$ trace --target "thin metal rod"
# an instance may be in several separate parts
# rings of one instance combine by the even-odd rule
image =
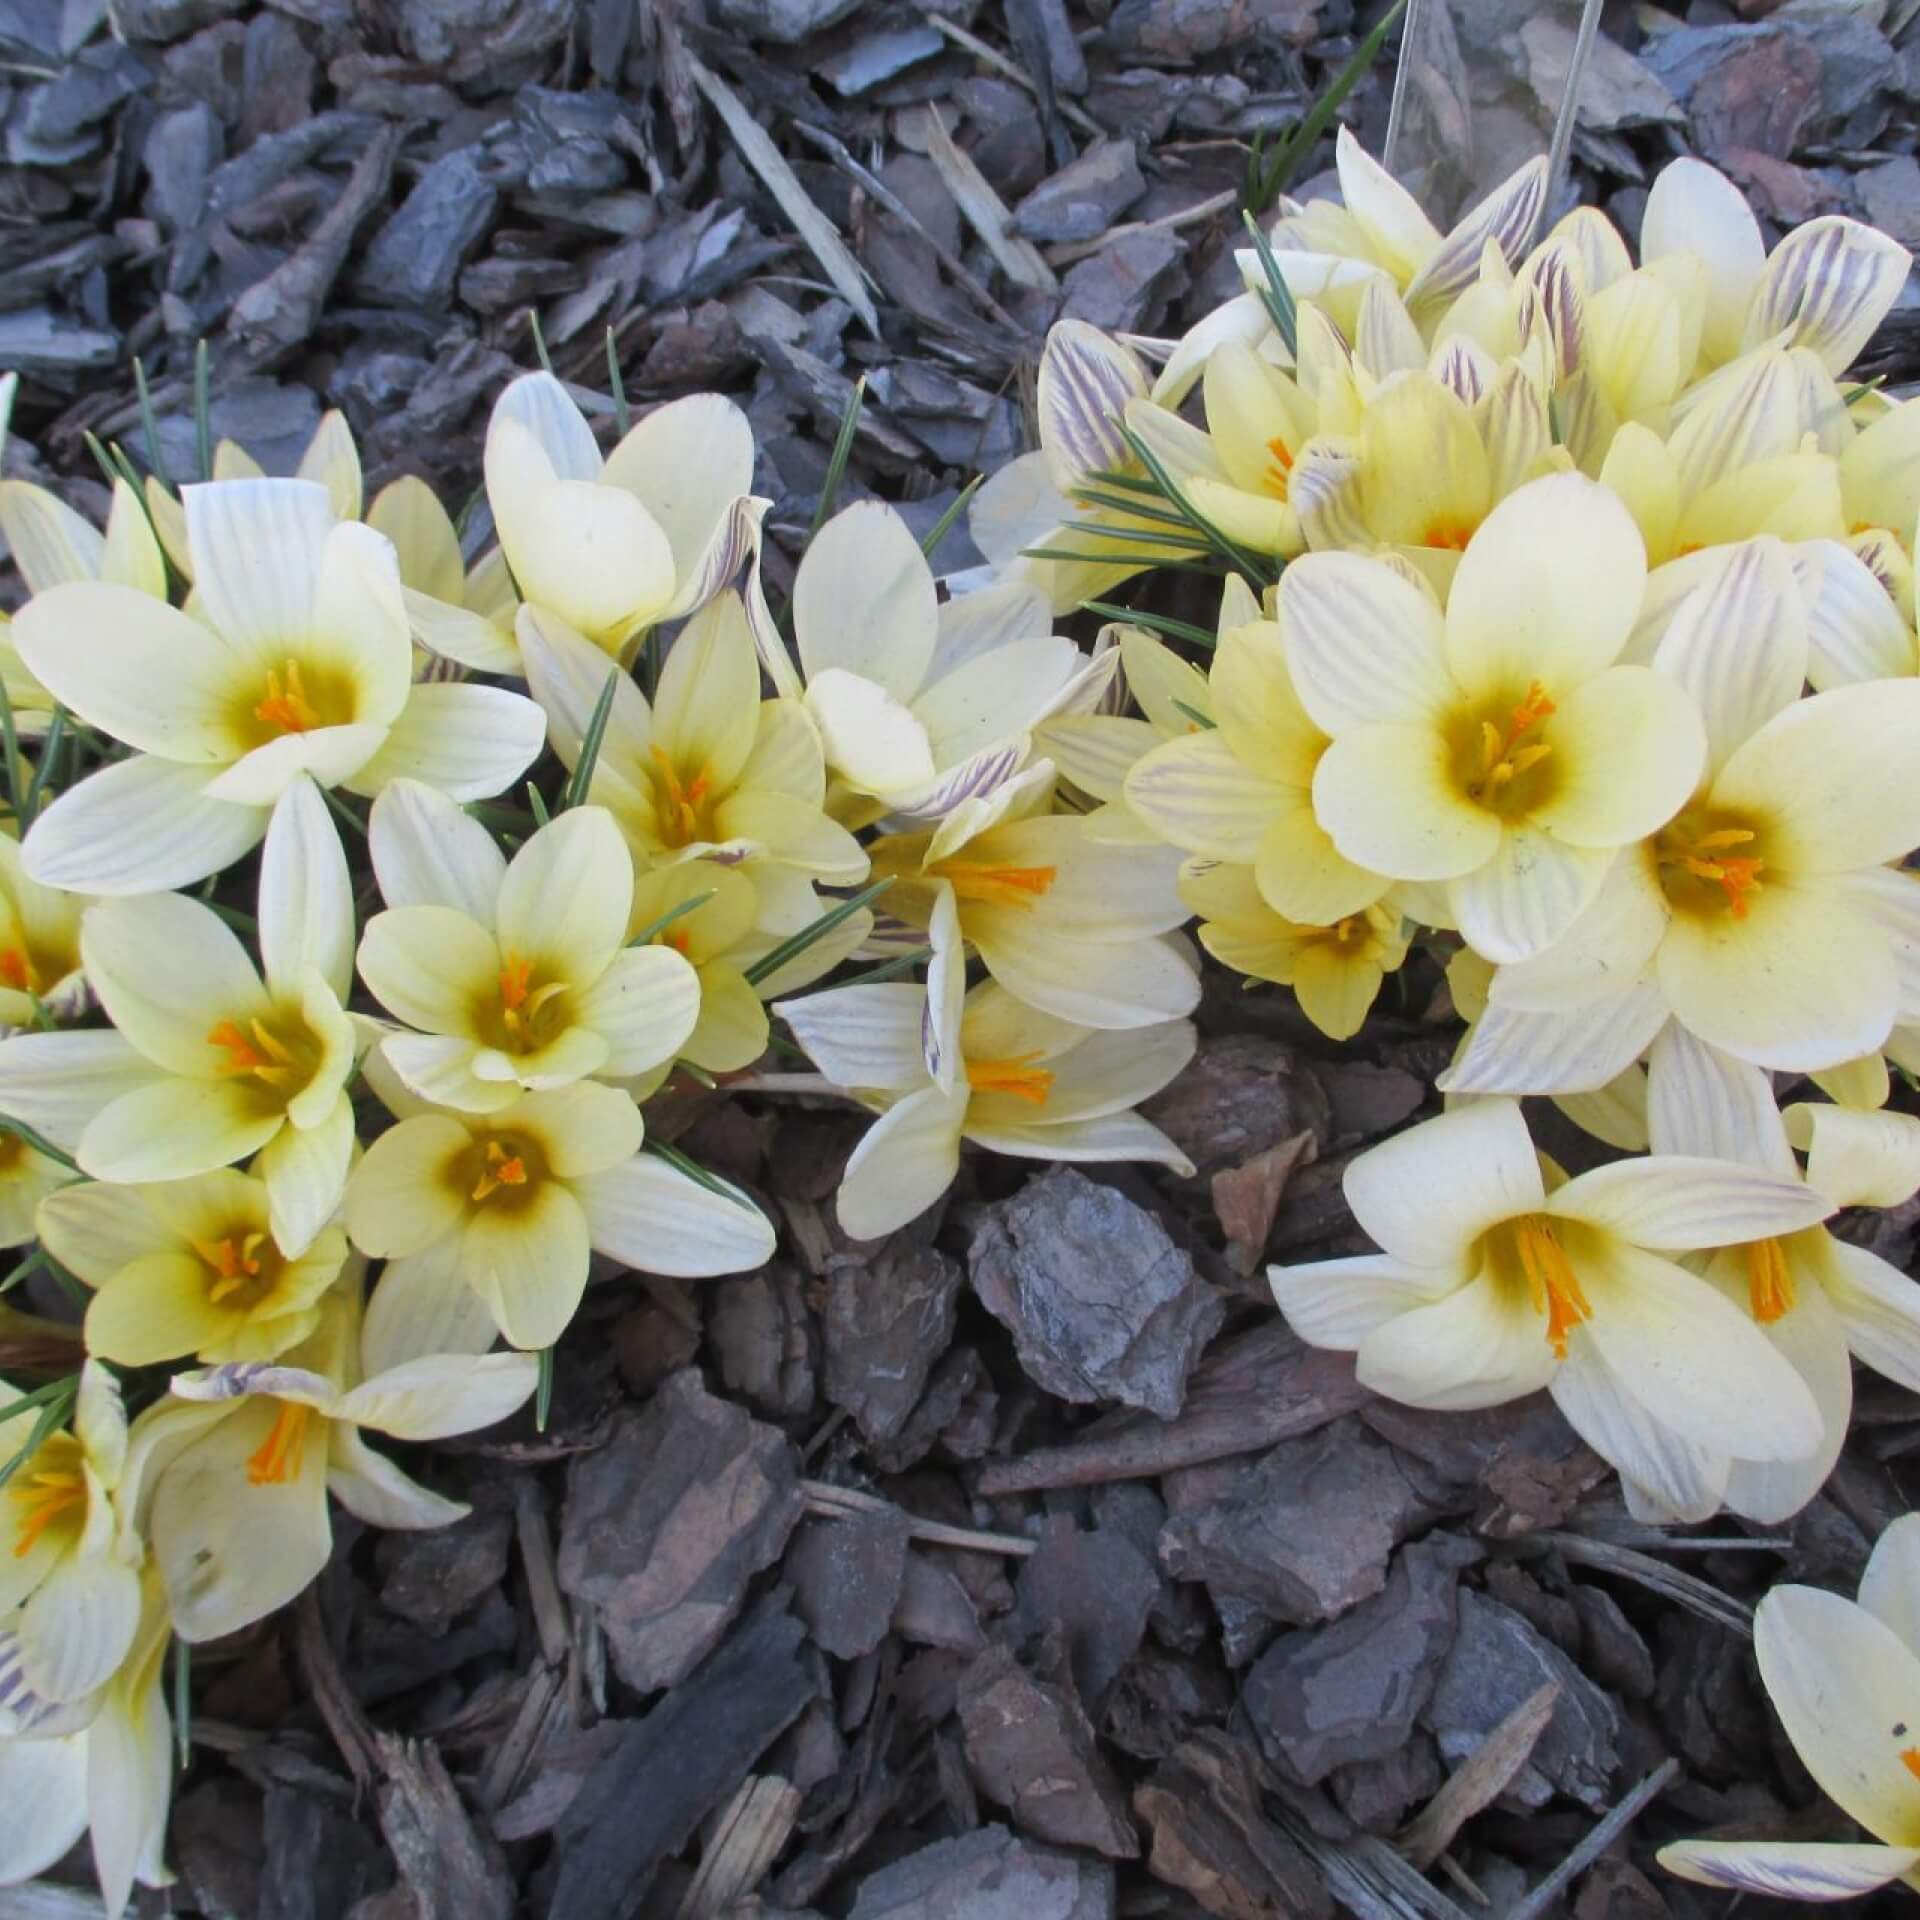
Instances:
[[[1597,36],[1604,0],[1585,0],[1550,149],[1547,188],[1541,204],[1541,221],[1545,221],[1556,204],[1563,186],[1576,119],[1580,91]]]
[[[1396,153],[1402,129],[1410,74],[1420,43],[1420,31],[1427,0],[1409,0],[1402,20],[1400,45],[1391,95],[1388,124],[1381,156],[1381,164],[1389,174],[1396,173]]]

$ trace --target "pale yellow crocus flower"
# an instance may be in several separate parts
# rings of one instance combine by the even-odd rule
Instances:
[[[273,1362],[228,1364],[174,1376],[171,1398],[145,1412],[129,1445],[130,1525],[151,1544],[177,1634],[195,1644],[240,1630],[294,1598],[325,1565],[332,1547],[328,1493],[364,1521],[388,1528],[432,1528],[460,1518],[468,1509],[421,1487],[366,1444],[365,1432],[420,1442],[470,1432],[509,1416],[533,1394],[538,1369],[525,1354],[426,1353],[373,1371],[363,1355],[357,1284],[327,1294],[320,1326],[309,1339]]]
[[[1337,849],[1315,811],[1313,785],[1332,738],[1309,717],[1294,683],[1279,623],[1255,618],[1223,634],[1212,657],[1207,708],[1217,724],[1189,730],[1146,753],[1128,772],[1124,790],[1129,810],[1168,843],[1205,859],[1248,867],[1271,912],[1302,925],[1333,925],[1374,905],[1393,884],[1387,876],[1358,866]],[[1401,582],[1408,595],[1422,590]]]
[[[1190,1012],[1200,995],[1197,973],[1184,951],[1160,937],[1188,917],[1177,895],[1174,851],[1097,839],[1084,818],[1047,813],[1054,778],[1052,764],[1043,760],[990,795],[961,803],[931,832],[885,835],[870,847],[873,876],[890,880],[884,910],[912,927],[930,928],[942,900],[953,900],[962,935],[1003,987],[1041,1011],[1091,1028],[1150,1027]]]
[[[1381,1253],[1268,1271],[1277,1301],[1295,1330],[1314,1345],[1356,1352],[1360,1383],[1406,1404],[1446,1410],[1498,1405],[1546,1387],[1580,1436],[1627,1477],[1661,1498],[1693,1486],[1696,1449],[1733,1448],[1745,1459],[1795,1459],[1820,1445],[1821,1417],[1803,1381],[1746,1316],[1670,1256],[1795,1232],[1826,1217],[1831,1205],[1801,1184],[1718,1160],[1663,1156],[1617,1162],[1559,1183],[1537,1157],[1516,1102],[1486,1099],[1420,1124],[1359,1156],[1343,1181],[1356,1220]]]
[[[209,1363],[269,1360],[306,1339],[319,1323],[321,1298],[339,1277],[348,1254],[345,1233],[336,1225],[325,1227],[297,1259],[284,1257],[271,1235],[269,1194],[263,1182],[229,1168],[181,1181],[137,1185],[91,1182],[66,1187],[41,1203],[35,1224],[47,1253],[94,1291],[84,1323],[88,1352],[119,1366],[142,1367],[194,1355]]]
[[[384,1007],[416,1032],[388,1034],[380,1044],[393,1071],[420,1097],[469,1112],[493,1112],[511,1105],[523,1091],[558,1087],[589,1076],[632,1078],[673,1058],[698,1016],[699,980],[683,957],[665,948],[626,948],[633,884],[632,860],[611,815],[603,807],[575,807],[535,831],[508,862],[462,845],[484,830],[447,817],[458,810],[425,787],[411,787],[390,807],[386,794],[376,803],[377,867],[406,870],[405,896],[369,921],[358,950],[360,976]]]
[[[1313,813],[1339,853],[1353,865],[1403,881],[1444,882],[1449,912],[1470,945],[1490,959],[1513,962],[1552,946],[1597,895],[1619,849],[1664,826],[1694,792],[1706,750],[1700,719],[1683,689],[1647,668],[1618,664],[1638,611],[1645,570],[1642,539],[1623,507],[1594,483],[1571,473],[1538,480],[1505,500],[1466,548],[1443,617],[1430,599],[1385,565],[1354,555],[1313,553],[1293,563],[1281,578],[1280,612],[1291,679],[1305,713],[1331,740],[1313,774]]]
[[[1345,1041],[1359,1031],[1387,976],[1403,964],[1409,945],[1405,919],[1390,896],[1324,925],[1301,924],[1276,913],[1262,893],[1250,866],[1191,859],[1181,868],[1180,891],[1183,901],[1199,917],[1198,940],[1217,960],[1245,976],[1291,987],[1303,1013],[1328,1038]]]
[[[1006,1154],[1055,1162],[1150,1161],[1190,1173],[1190,1163],[1172,1141],[1131,1109],[1163,1088],[1191,1060],[1195,1031],[1184,1019],[1120,1033],[1091,1030],[1028,1007],[990,980],[968,993],[957,917],[949,899],[935,909],[928,984],[887,983],[834,989],[775,1007],[825,1076],[882,1113],[850,1156],[835,1204],[841,1227],[855,1239],[874,1239],[905,1225],[936,1202],[956,1176],[963,1140]]]
[[[503,391],[490,417],[484,453],[485,479],[500,545],[523,600],[578,632],[611,658],[628,659],[649,626],[694,612],[735,577],[757,549],[760,519],[768,503],[751,498],[754,448],[746,415],[721,395],[700,393],[658,408],[639,420],[604,460],[587,422],[565,387],[550,373],[522,375]]]
[[[83,921],[81,946],[88,980],[114,1024],[114,1033],[25,1034],[0,1044],[0,1110],[53,1126],[57,1145],[73,1138],[79,1165],[96,1179],[137,1182],[188,1178],[252,1155],[271,1198],[273,1233],[282,1253],[295,1258],[313,1242],[338,1204],[355,1138],[347,1090],[360,1040],[344,1009],[352,978],[353,905],[345,858],[321,794],[303,778],[274,807],[261,868],[259,925],[262,971],[213,909],[179,894],[102,901]]]
[[[1764,1687],[1795,1752],[1821,1790],[1874,1837],[1870,1843],[1702,1839],[1672,1843],[1657,1855],[1666,1870],[1705,1885],[1813,1903],[1843,1900],[1913,1876],[1920,1863],[1920,1588],[1920,1515],[1895,1520],[1880,1536],[1862,1576],[1856,1602],[1825,1590],[1796,1585],[1777,1586],[1761,1600],[1754,1618],[1754,1649]]]
[[[460,1344],[490,1344],[495,1326],[513,1346],[531,1349],[553,1345],[580,1304],[595,1250],[641,1271],[688,1277],[753,1270],[771,1256],[775,1239],[766,1218],[741,1194],[709,1188],[640,1148],[645,1127],[628,1093],[590,1080],[522,1096],[511,1107],[487,1115],[454,1111],[381,1094],[402,1113],[397,1124],[372,1143],[349,1184],[345,1212],[350,1238],[363,1252],[389,1261],[375,1301],[376,1316],[397,1314],[460,1330]]]
[[[1744,194],[1718,170],[1697,159],[1680,157],[1663,168],[1650,191],[1642,225],[1642,255],[1649,264],[1676,256],[1698,260],[1707,275],[1708,299],[1700,341],[1700,370],[1712,369],[1760,346],[1783,344],[1812,349],[1831,373],[1841,373],[1863,349],[1905,285],[1912,258],[1906,249],[1868,225],[1838,216],[1821,216],[1798,225],[1768,256],[1759,226]]]
[[[71,1427],[48,1435],[0,1490],[0,1728],[82,1703],[109,1680],[128,1653],[140,1619],[140,1583],[114,1501],[127,1459],[128,1427],[117,1383],[107,1369],[91,1359],[82,1366]],[[32,1410],[11,1411],[19,1391],[0,1381],[0,1410],[6,1410],[14,1447],[26,1441]]]
[[[741,868],[754,880],[772,923],[794,932],[816,914],[813,884],[855,884],[867,874],[867,857],[848,830],[826,815],[827,773],[818,731],[796,701],[760,699],[760,664],[741,597],[729,590],[688,621],[672,644],[651,705],[628,674],[620,670],[587,798],[612,812],[639,869],[703,859]],[[569,768],[577,764],[586,730],[613,666],[587,639],[530,605],[520,615],[520,637],[533,694],[548,713],[555,751]]]
[[[108,1920],[119,1920],[135,1884],[162,1888],[172,1879],[163,1862],[165,1831],[176,1761],[161,1671],[173,1631],[157,1569],[149,1558],[141,1571],[138,1623],[128,1650],[112,1677],[87,1701],[78,1731],[65,1727],[67,1717],[8,1730],[6,1714],[0,1711],[0,1800],[10,1815],[0,1833],[0,1887],[38,1878],[90,1830],[95,1872]]]
[[[138,750],[64,792],[34,821],[23,847],[27,872],[45,884],[101,894],[136,894],[186,884],[226,868],[260,841],[276,799],[303,776],[371,796],[398,774],[427,779],[462,800],[496,794],[530,764],[544,740],[544,720],[530,701],[498,687],[414,684],[411,646],[392,546],[365,526],[335,522],[326,490],[306,480],[236,480],[187,488],[183,505],[195,564],[196,618],[131,589],[99,582],[71,582],[35,596],[13,626],[24,659],[61,701],[88,723]]]
[[[801,704],[821,736],[829,777],[829,811],[855,829],[892,812],[930,821],[1013,775],[1028,755],[1031,728],[1060,708],[1096,698],[1114,663],[1088,660],[1071,640],[1052,635],[1049,604],[1035,586],[1010,582],[938,604],[935,581],[918,543],[894,508],[871,500],[851,506],[827,522],[808,545],[795,577],[792,612],[798,668],[775,630],[762,626],[759,650],[777,695]]]
[[[1813,1499],[1832,1471],[1847,1435],[1853,1403],[1853,1357],[1911,1390],[1920,1390],[1920,1287],[1881,1257],[1816,1226],[1713,1253],[1704,1276],[1750,1317],[1805,1381],[1823,1418],[1822,1444],[1803,1460],[1751,1463],[1719,1449],[1702,1450],[1700,1495],[1690,1506],[1643,1513],[1644,1518],[1705,1520],[1721,1505],[1764,1525],[1780,1525]],[[1802,1178],[1793,1150],[1806,1152],[1806,1185],[1834,1207],[1902,1206],[1920,1186],[1920,1118],[1802,1103],[1778,1112],[1771,1085],[1763,1071],[1710,1048],[1670,1023],[1651,1050],[1648,1111],[1654,1151],[1731,1159],[1782,1179]]]
[[[26,1027],[38,1024],[43,1013],[53,1018],[75,1018],[85,1009],[87,997],[79,943],[81,920],[93,901],[90,897],[42,885],[26,874],[18,841],[0,834],[0,1026]]]

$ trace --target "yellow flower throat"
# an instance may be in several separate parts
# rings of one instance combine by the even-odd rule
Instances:
[[[1469,797],[1485,805],[1497,807],[1511,783],[1552,756],[1553,746],[1542,741],[1525,739],[1557,711],[1556,705],[1537,680],[1530,683],[1523,697],[1511,712],[1504,729],[1486,718],[1479,722],[1477,768],[1470,767],[1465,789]]]
[[[24,1509],[13,1551],[15,1558],[24,1558],[34,1550],[51,1524],[86,1501],[86,1485],[83,1472],[77,1467],[39,1470],[24,1476],[24,1483],[14,1490],[14,1499]]]
[[[1002,1059],[971,1061],[966,1066],[967,1083],[975,1092],[1004,1094],[1037,1106],[1045,1106],[1055,1078],[1051,1071],[1032,1065],[1043,1056],[1040,1049]]]

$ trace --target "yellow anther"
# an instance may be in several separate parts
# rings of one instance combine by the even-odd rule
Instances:
[[[15,1490],[15,1499],[25,1509],[13,1550],[15,1558],[23,1558],[33,1551],[50,1525],[86,1499],[85,1474],[76,1470],[43,1470],[25,1476],[24,1484]]]
[[[502,1187],[519,1187],[527,1184],[529,1176],[523,1157],[495,1138],[487,1142],[484,1154],[485,1164],[471,1192],[471,1198],[475,1203],[483,1202]]]
[[[959,900],[1007,906],[1027,907],[1050,890],[1058,876],[1056,866],[1019,867],[949,858],[927,869],[929,877],[947,879]]]
[[[322,724],[320,715],[307,696],[303,683],[299,662],[290,658],[285,662],[284,673],[270,669],[267,675],[267,695],[254,709],[255,717],[265,724],[276,728],[284,734],[309,731]]]

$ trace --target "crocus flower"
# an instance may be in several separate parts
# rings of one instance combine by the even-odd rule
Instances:
[[[1894,1520],[1877,1542],[1861,1580],[1857,1601],[1802,1585],[1777,1586],[1761,1600],[1754,1618],[1754,1646],[1763,1685],[1795,1751],[1820,1789],[1874,1837],[1872,1842],[1817,1842],[1702,1839],[1669,1844],[1657,1858],[1671,1872],[1701,1884],[1809,1902],[1831,1902],[1871,1891],[1920,1868],[1920,1557],[1920,1515]]]
[[[1642,538],[1619,502],[1577,474],[1538,480],[1503,502],[1465,549],[1443,618],[1432,599],[1381,563],[1346,554],[1310,554],[1287,568],[1279,590],[1286,649],[1301,707],[1332,741],[1313,774],[1313,810],[1340,854],[1355,865],[1402,880],[1443,882],[1450,914],[1474,949],[1497,961],[1518,960],[1552,945],[1595,898],[1619,850],[1666,826],[1696,789],[1706,748],[1701,723],[1686,690],[1648,668],[1618,664],[1637,615],[1645,573]]]
[[[1277,1300],[1295,1329],[1313,1344],[1356,1352],[1361,1384],[1410,1405],[1447,1409],[1496,1405],[1546,1387],[1587,1444],[1660,1500],[1694,1485],[1696,1448],[1722,1448],[1752,1460],[1796,1459],[1819,1447],[1823,1422],[1807,1386],[1746,1315],[1667,1256],[1794,1233],[1827,1217],[1831,1204],[1801,1183],[1714,1159],[1659,1156],[1607,1165],[1550,1188],[1516,1103],[1487,1099],[1420,1124],[1360,1156],[1345,1173],[1347,1202],[1382,1253],[1268,1271]]]
[[[138,750],[61,795],[34,822],[23,849],[27,872],[42,883],[97,894],[138,894],[189,884],[230,865],[260,841],[275,801],[303,776],[370,796],[400,773],[425,779],[464,801],[497,793],[531,764],[545,737],[540,711],[521,695],[478,685],[412,683],[412,649],[392,546],[365,526],[336,522],[325,488],[299,480],[240,480],[186,488],[184,499],[198,619],[127,586],[75,581],[34,596],[12,627],[24,662],[80,719]]]
[[[699,1007],[699,980],[685,958],[668,948],[626,948],[633,888],[632,862],[612,816],[602,807],[573,808],[534,832],[508,862],[476,823],[425,787],[375,803],[378,869],[405,875],[392,904],[368,923],[358,954],[361,975],[380,1002],[417,1032],[389,1034],[381,1044],[397,1075],[422,1098],[473,1112],[496,1112],[525,1091],[556,1087],[589,1076],[631,1078],[669,1060],[693,1030]]]

